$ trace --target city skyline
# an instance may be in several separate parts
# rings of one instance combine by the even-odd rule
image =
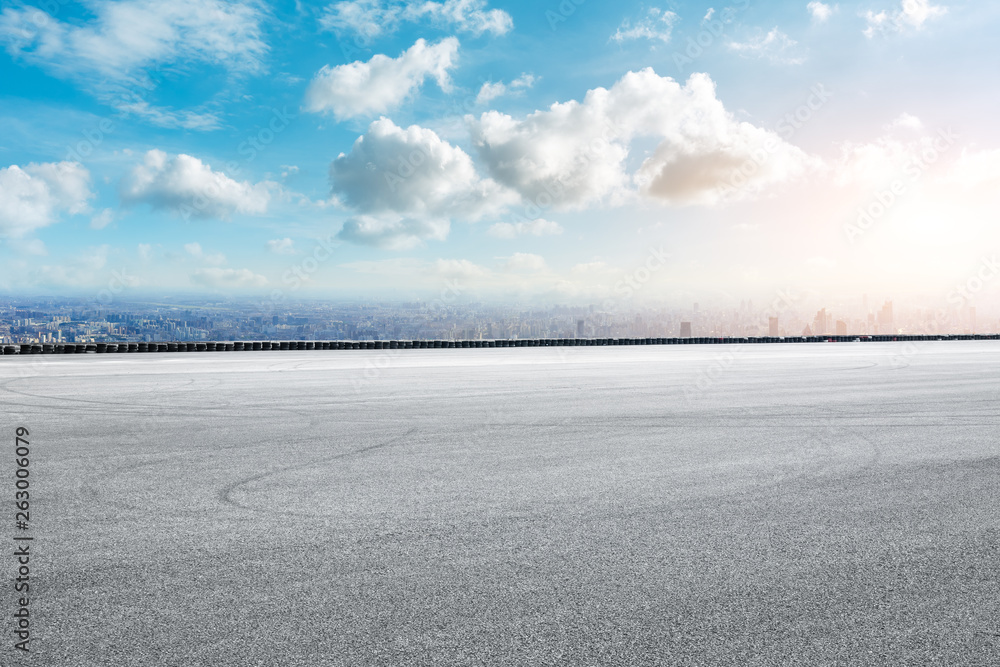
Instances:
[[[756,304],[745,300],[735,308],[716,308],[696,303],[685,309],[664,306],[639,309],[604,308],[612,304],[568,305],[541,307],[518,304],[493,304],[437,300],[429,302],[362,302],[336,303],[325,300],[291,303],[265,311],[258,302],[233,300],[218,303],[138,302],[109,305],[52,299],[43,302],[0,300],[0,344],[31,343],[278,340],[486,340],[538,338],[691,337],[779,337],[953,334],[1000,333],[1000,321],[996,313],[980,315],[974,306],[944,312],[886,300],[876,307],[869,307],[867,294],[854,303],[812,310],[811,303],[788,301]]]
[[[980,56],[1000,22],[1000,7],[989,3],[874,0],[867,2],[616,3],[443,1],[412,5],[386,0],[263,6],[247,2],[129,2],[8,6],[0,14],[2,136],[0,146],[0,292],[29,295],[68,294],[96,299],[110,289],[117,299],[156,292],[239,296],[284,301],[306,298],[433,298],[458,283],[466,297],[486,301],[657,303],[761,298],[789,288],[831,300],[862,291],[928,299],[935,309],[985,307],[996,297],[1000,137],[992,117],[1000,87],[992,63]]]

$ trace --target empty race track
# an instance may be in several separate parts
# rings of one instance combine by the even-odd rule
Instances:
[[[0,664],[93,665],[995,665],[1000,659],[998,504],[1000,497],[1000,341],[806,345],[617,347],[158,355],[17,356],[0,358],[0,405],[11,450],[17,425],[30,429],[33,545],[32,655],[16,655],[6,626]],[[13,545],[13,452],[0,456],[0,496],[12,511],[0,538]],[[2,618],[11,618],[14,563],[0,558],[4,581]]]

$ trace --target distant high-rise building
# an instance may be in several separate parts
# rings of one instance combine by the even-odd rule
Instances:
[[[893,305],[891,300],[887,300],[878,313],[877,321],[880,327],[880,331],[886,332],[892,329],[893,321]],[[886,327],[882,330],[881,327]]]
[[[584,337],[585,321],[581,319],[577,321],[577,326],[576,331],[577,337]]]
[[[820,335],[829,333],[829,328],[831,317],[826,312],[825,308],[818,311],[814,319],[813,332],[816,335]]]
[[[847,336],[847,323],[842,320],[836,320],[836,335],[841,336]]]
[[[679,334],[681,338],[688,338],[692,337],[692,333],[691,322],[681,322],[680,327],[680,334]]]
[[[778,317],[769,317],[769,337],[775,337],[779,336],[779,321]]]

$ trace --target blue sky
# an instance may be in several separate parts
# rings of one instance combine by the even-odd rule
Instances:
[[[0,290],[16,293],[178,292],[232,295],[411,297],[457,288],[467,297],[561,301],[765,298],[783,289],[832,297],[851,293],[945,295],[979,271],[1000,243],[996,222],[1000,161],[995,35],[1000,23],[997,3],[872,0],[868,2],[598,2],[594,0],[281,3],[129,0],[48,3],[7,3],[0,14],[0,257]]]

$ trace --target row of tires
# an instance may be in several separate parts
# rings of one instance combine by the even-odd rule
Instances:
[[[819,342],[873,342],[951,340],[999,340],[1000,334],[970,334],[972,335],[819,336],[779,338],[775,337],[617,338],[571,339],[477,340],[446,341],[438,340],[396,341],[307,341],[161,342],[25,344],[3,346],[3,355],[28,354],[60,354],[101,353],[236,351],[283,350],[412,349],[574,346],[710,344],[812,343]]]

